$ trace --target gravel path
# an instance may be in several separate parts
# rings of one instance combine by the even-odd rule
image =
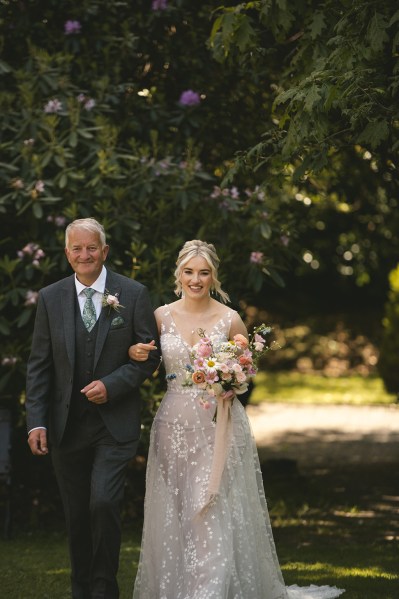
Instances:
[[[261,461],[271,459],[293,459],[302,470],[309,468],[346,464],[379,463],[399,463],[399,405],[386,406],[295,405],[264,402],[256,406],[248,405],[247,411],[257,444]]]

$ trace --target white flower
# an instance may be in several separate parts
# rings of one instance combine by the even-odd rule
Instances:
[[[106,298],[106,302],[108,305],[117,306],[119,305],[119,301],[117,297],[110,294],[108,294],[108,295]]]
[[[109,309],[114,309],[115,311],[119,311],[119,308],[125,308],[120,303],[117,295],[114,295],[110,294],[106,289],[105,291],[102,300],[102,305],[105,307],[109,307]]]

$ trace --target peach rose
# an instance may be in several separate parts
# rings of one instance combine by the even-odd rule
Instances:
[[[239,357],[239,361],[240,365],[245,366],[252,364],[252,358],[248,356],[244,355],[242,355]]]
[[[246,337],[244,335],[240,334],[235,334],[237,335],[234,335],[233,339],[235,343],[239,348],[244,350],[245,349],[248,347],[248,341]]]

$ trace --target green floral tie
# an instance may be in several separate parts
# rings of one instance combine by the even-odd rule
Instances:
[[[91,288],[87,288],[82,291],[86,295],[86,300],[83,309],[82,316],[85,326],[89,332],[92,330],[97,320],[95,307],[93,302],[92,297],[95,292],[95,290]]]

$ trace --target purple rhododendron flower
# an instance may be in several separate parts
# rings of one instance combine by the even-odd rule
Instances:
[[[167,9],[167,0],[153,0],[152,3],[152,10],[154,11],[163,10]]]
[[[264,255],[262,252],[254,251],[255,252],[251,252],[250,258],[250,262],[255,264],[259,264],[262,262]]]
[[[179,100],[179,104],[183,106],[194,106],[199,105],[201,101],[200,96],[197,92],[195,92],[192,90],[187,90],[183,92],[182,93]]]
[[[79,34],[81,29],[81,25],[79,21],[73,20],[69,20],[65,22],[64,27],[64,31],[65,35]]]

